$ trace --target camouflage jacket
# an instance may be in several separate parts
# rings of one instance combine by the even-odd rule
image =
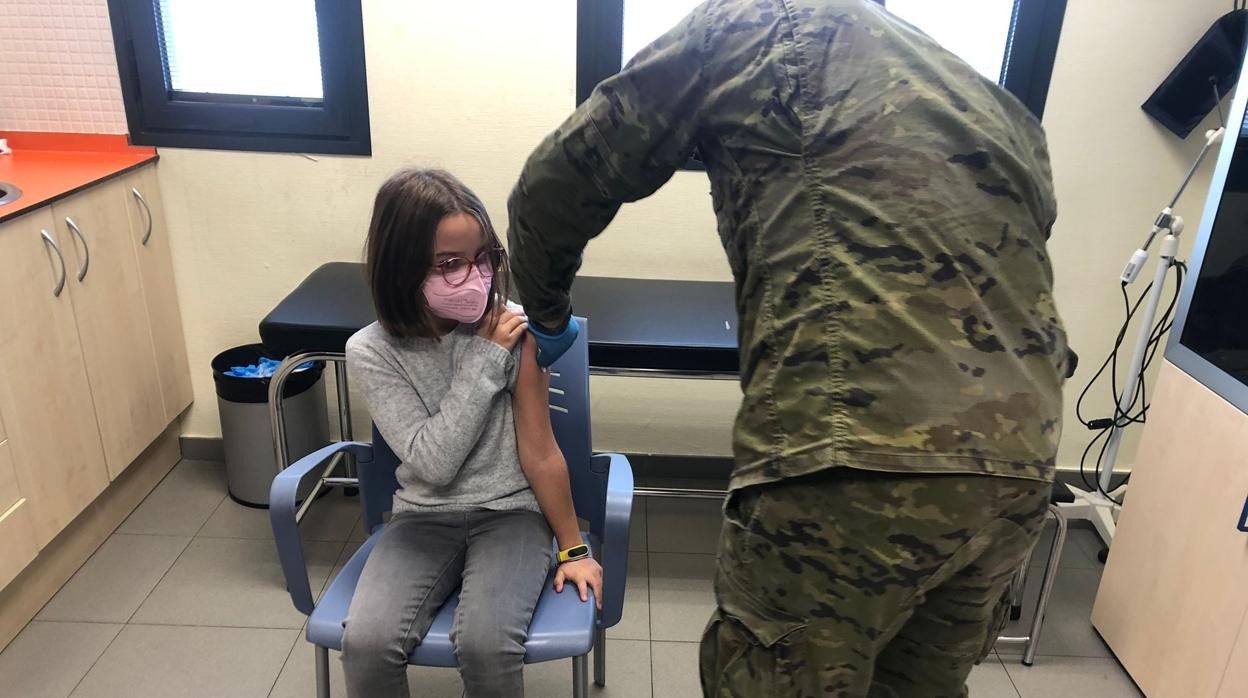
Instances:
[[[1020,102],[923,34],[868,0],[710,0],[634,58],[621,73],[604,82],[530,157],[509,200],[514,279],[530,316],[559,322],[569,310],[569,291],[585,244],[604,229],[622,204],[653,194],[697,148],[707,165],[718,229],[736,281],[743,400],[734,429],[735,488],[841,466],[900,472],[962,472],[1051,480],[1060,431],[1062,377],[1069,352],[1054,302],[1046,241],[1056,214],[1045,137],[1037,120]]]

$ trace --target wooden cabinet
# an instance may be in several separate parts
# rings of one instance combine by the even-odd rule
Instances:
[[[148,318],[150,323],[155,355],[155,366],[163,400],[165,420],[171,421],[191,404],[193,396],[186,346],[178,303],[168,231],[165,226],[164,204],[157,184],[155,166],[148,166],[122,179],[123,196],[128,208],[130,232],[136,253]]]
[[[1248,633],[1244,624],[1248,601],[1248,535],[1235,527],[1248,495],[1248,468],[1244,468],[1244,455],[1248,450],[1248,416],[1169,362],[1161,369],[1127,493],[1091,618],[1094,625],[1144,693],[1151,698],[1238,698],[1248,695]]]
[[[59,237],[51,209],[44,208],[0,225],[0,367],[0,413],[4,414],[8,457],[13,467],[29,521],[36,547],[43,547],[106,487],[109,480],[69,286],[71,263],[65,239]],[[1,549],[23,545],[7,531],[0,530]]]
[[[8,443],[0,439],[0,541],[4,541],[0,548],[0,588],[9,583],[35,556],[39,549],[32,525],[31,510],[26,499],[22,497]]]
[[[0,419],[0,541],[5,542],[0,547],[0,589],[10,581],[34,558],[39,550],[32,527],[29,508],[18,483],[9,447],[6,439],[7,433],[2,419]]]
[[[69,277],[66,285],[71,295],[109,475],[115,479],[167,426],[150,321],[126,205],[127,192],[117,180],[93,187],[52,205],[58,238],[65,243]]]
[[[153,443],[191,401],[190,378],[172,274],[169,243],[152,166],[103,183],[0,224],[0,426],[0,585],[1,589]]]

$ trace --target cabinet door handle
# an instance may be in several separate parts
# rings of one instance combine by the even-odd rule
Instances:
[[[66,278],[66,266],[64,258],[59,246],[46,229],[42,229],[40,233],[46,245],[50,246],[55,253],[59,261],[60,269],[59,278],[53,291],[54,297],[59,297],[64,289]]]
[[[1237,529],[1242,532],[1248,532],[1248,499],[1246,499],[1245,504],[1238,523]]]
[[[147,219],[146,229],[141,241],[142,246],[146,246],[152,234],[153,228],[153,217],[150,207],[140,192],[137,188],[132,187],[132,194],[144,209]]]
[[[83,281],[88,272],[90,260],[89,246],[85,237],[75,222],[70,217],[66,217],[65,221],[71,232],[75,234],[82,243],[84,252],[83,262],[77,276],[79,282]]]

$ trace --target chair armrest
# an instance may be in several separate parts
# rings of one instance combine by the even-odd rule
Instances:
[[[354,454],[358,460],[369,461],[372,456],[372,448],[370,444],[359,442],[338,442],[322,448],[305,456],[278,473],[271,486],[269,503],[271,524],[288,591],[296,608],[306,615],[312,612],[314,605],[307,573],[307,567],[296,519],[298,492],[305,479],[311,475],[319,476],[321,467],[336,454],[344,452]]]
[[[608,462],[608,476],[605,497],[601,558],[604,576],[603,599],[603,609],[598,620],[601,627],[608,628],[617,624],[622,616],[628,565],[630,525],[634,494],[634,476],[629,460],[621,454],[600,454],[592,456],[598,466],[603,460]]]

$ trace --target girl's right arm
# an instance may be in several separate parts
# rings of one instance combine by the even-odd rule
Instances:
[[[439,487],[449,484],[455,477],[479,438],[492,402],[505,385],[514,361],[509,350],[486,336],[473,336],[453,376],[449,390],[440,403],[427,407],[401,368],[372,348],[349,345],[347,353],[349,366],[361,382],[373,421],[388,444],[402,461],[413,465],[428,484]]]

